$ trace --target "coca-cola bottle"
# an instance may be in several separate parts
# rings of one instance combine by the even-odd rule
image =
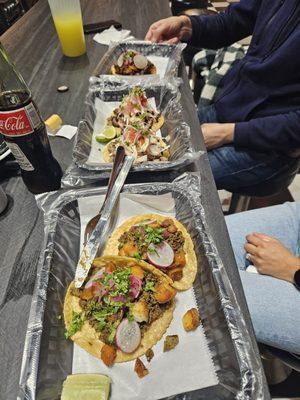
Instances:
[[[56,190],[60,188],[62,173],[60,166],[52,154],[47,134],[45,125],[34,102],[33,102],[30,91],[27,86],[22,77],[16,70],[14,66],[9,60],[3,48],[0,43],[0,132],[20,166],[23,180],[28,189],[35,194]]]

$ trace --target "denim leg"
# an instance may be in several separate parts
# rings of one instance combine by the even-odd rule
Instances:
[[[297,160],[284,156],[279,155],[274,153],[270,154],[260,153],[252,151],[240,151],[235,149],[233,145],[227,145],[208,152],[208,156],[216,184],[218,189],[225,189],[233,192],[241,188],[262,183],[288,170]]]
[[[249,264],[245,257],[246,255],[244,248],[246,241],[246,235],[255,232],[263,233],[274,237],[281,241],[296,257],[300,255],[299,247],[300,241],[300,202],[287,202],[285,204],[243,212],[231,215],[225,218],[232,246],[237,264],[240,270],[244,270]]]
[[[204,123],[209,123],[218,122],[217,114],[214,105],[209,105],[209,106],[198,108],[197,113],[198,113],[198,117],[201,124]]]
[[[299,256],[300,232],[300,203],[294,202],[276,206],[243,212],[226,217],[226,222],[236,261],[239,269],[244,291],[252,320],[256,336],[259,341],[300,355],[300,313],[295,310],[300,310],[300,292],[290,283],[268,276],[249,273],[244,270],[248,264],[244,247],[246,235],[254,231],[267,234],[277,238],[294,254]]]
[[[242,283],[253,324],[256,337],[258,341],[293,353],[300,354],[300,293],[291,283],[267,276],[240,271]]]

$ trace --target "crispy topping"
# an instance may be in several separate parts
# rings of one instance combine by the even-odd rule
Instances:
[[[179,338],[178,335],[168,335],[165,340],[164,343],[163,351],[165,352],[169,351],[173,349],[177,346],[179,342]]]
[[[145,354],[146,357],[148,362],[150,363],[153,357],[154,357],[154,353],[152,349],[151,348],[147,350]]]
[[[192,331],[196,329],[200,324],[200,318],[198,310],[196,308],[192,308],[185,313],[182,319],[184,329],[187,331]]]
[[[148,370],[143,363],[139,358],[137,358],[135,364],[134,370],[137,374],[139,378],[142,378],[149,374],[149,372]]]

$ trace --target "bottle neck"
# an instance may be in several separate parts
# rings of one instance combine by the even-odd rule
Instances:
[[[14,65],[9,59],[3,47],[0,42],[0,94],[4,92],[14,92],[23,93],[22,97],[28,97],[28,100],[31,96],[31,93],[24,80],[22,76],[19,74]],[[28,96],[24,96],[25,94]]]

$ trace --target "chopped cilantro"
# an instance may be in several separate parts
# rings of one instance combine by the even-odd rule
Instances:
[[[155,283],[152,281],[148,280],[148,282],[147,280],[144,288],[145,291],[150,291],[154,292],[155,290]]]
[[[142,259],[142,258],[141,254],[137,253],[135,253],[134,256],[135,259],[139,261],[143,260]]]
[[[66,339],[67,339],[72,336],[78,331],[81,329],[86,319],[85,314],[86,313],[81,313],[73,312],[72,321],[68,329],[65,333],[65,335]]]

